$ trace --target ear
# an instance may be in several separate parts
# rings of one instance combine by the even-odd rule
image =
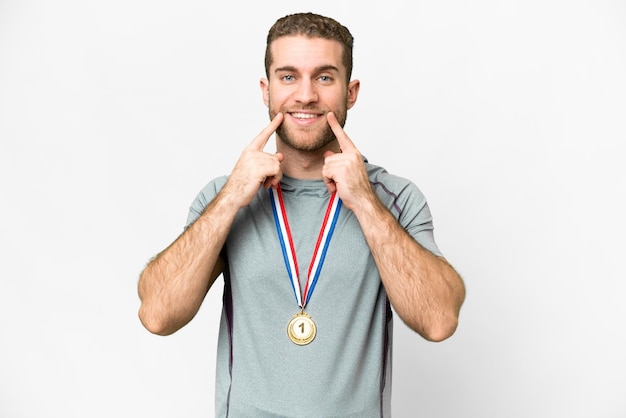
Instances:
[[[360,81],[358,80],[353,80],[348,84],[347,107],[349,109],[354,106],[356,102],[360,88]]]
[[[263,100],[266,106],[269,106],[269,82],[266,78],[261,78],[260,81],[260,87],[262,92],[263,98]]]

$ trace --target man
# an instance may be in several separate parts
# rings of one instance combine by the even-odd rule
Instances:
[[[391,305],[405,323],[427,340],[442,341],[454,333],[465,292],[461,278],[442,256],[434,241],[431,216],[424,196],[410,181],[391,175],[381,168],[367,163],[343,129],[348,111],[356,102],[361,84],[351,78],[353,39],[348,29],[331,19],[308,13],[281,17],[268,32],[266,54],[266,77],[259,82],[271,121],[243,151],[230,175],[212,180],[199,194],[191,207],[186,231],[146,266],[139,279],[140,319],[153,334],[169,335],[193,319],[211,285],[221,273],[224,277],[224,302],[218,345],[216,392],[216,417],[390,417]],[[262,151],[275,132],[276,154]]]

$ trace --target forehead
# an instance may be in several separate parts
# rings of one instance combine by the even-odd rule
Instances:
[[[278,68],[291,67],[304,71],[327,66],[332,66],[336,67],[343,73],[345,69],[342,58],[343,54],[343,47],[338,41],[321,38],[311,38],[299,35],[297,36],[285,36],[278,38],[271,43],[270,48],[272,56],[271,72]]]

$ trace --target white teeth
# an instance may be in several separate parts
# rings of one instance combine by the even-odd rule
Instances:
[[[302,113],[292,113],[291,115],[296,118],[301,119],[311,119],[317,117],[317,115],[316,114]]]

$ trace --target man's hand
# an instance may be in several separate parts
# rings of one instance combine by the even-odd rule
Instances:
[[[324,181],[330,193],[337,191],[338,195],[342,200],[346,207],[352,210],[358,207],[360,199],[373,197],[373,193],[361,154],[342,128],[333,113],[329,112],[327,115],[327,119],[330,126],[337,139],[341,149],[341,153],[335,153],[328,151],[324,154],[325,160],[322,172]]]
[[[270,123],[254,139],[243,151],[232,172],[224,188],[234,199],[235,204],[240,208],[248,205],[252,200],[262,185],[266,188],[278,186],[282,176],[281,163],[284,157],[282,153],[278,153],[272,154],[264,152],[263,150],[269,139],[283,121],[283,113],[278,113]]]

